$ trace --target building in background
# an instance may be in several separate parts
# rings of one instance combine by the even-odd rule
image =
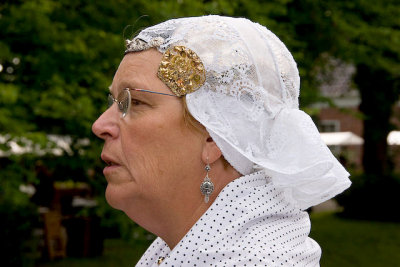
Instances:
[[[319,103],[314,106],[320,110],[316,123],[325,141],[335,156],[349,169],[357,171],[362,169],[362,165],[363,123],[362,118],[363,114],[359,110],[359,106],[361,102],[359,92],[352,84],[352,77],[356,70],[354,66],[338,61],[332,60],[332,70],[329,74],[330,78],[326,79],[321,88],[322,95],[332,100],[333,105],[326,103]],[[394,131],[388,136],[389,152],[392,157],[394,166],[396,171],[400,171],[400,132]],[[400,129],[400,102],[398,102],[394,108],[392,122],[396,129]]]

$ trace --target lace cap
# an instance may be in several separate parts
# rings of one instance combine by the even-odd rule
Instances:
[[[287,199],[303,209],[322,202],[334,196],[350,186],[349,175],[331,153],[321,139],[317,129],[309,116],[300,110],[298,101],[300,82],[297,66],[291,54],[283,43],[273,33],[263,26],[243,18],[212,16],[184,18],[170,20],[143,30],[132,40],[128,40],[126,53],[155,47],[162,53],[175,46],[183,46],[194,52],[200,58],[205,70],[205,80],[198,89],[186,95],[186,100],[189,111],[208,131],[232,166],[245,175],[253,172],[254,166],[261,168],[271,177],[271,181],[278,186],[285,189]],[[173,86],[166,84],[174,91]]]

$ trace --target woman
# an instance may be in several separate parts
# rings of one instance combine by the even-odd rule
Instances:
[[[310,226],[308,214],[304,210],[328,199],[345,190],[350,184],[347,173],[323,143],[310,117],[298,109],[299,79],[297,67],[290,53],[279,39],[265,27],[245,19],[214,16],[170,20],[141,31],[137,37],[127,41],[127,50],[110,86],[109,107],[93,125],[93,132],[105,141],[101,157],[107,164],[104,174],[108,182],[106,197],[110,205],[125,212],[131,219],[158,237],[141,258],[137,266],[319,266],[321,251],[317,243],[308,237]]]

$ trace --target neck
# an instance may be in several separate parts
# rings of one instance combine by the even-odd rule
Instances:
[[[197,208],[192,212],[191,216],[186,216],[189,214],[180,214],[179,219],[175,216],[174,218],[170,217],[170,223],[160,232],[158,236],[162,238],[167,244],[172,251],[179,242],[189,231],[192,227],[200,218],[207,210],[211,204],[209,203],[205,204],[202,198]]]
[[[211,196],[208,203],[204,203],[204,197],[200,192],[200,185],[204,177],[189,186],[182,187],[178,186],[175,188],[187,188],[187,190],[180,190],[180,193],[174,195],[163,201],[155,201],[150,207],[145,209],[147,211],[145,215],[143,210],[129,213],[126,214],[133,220],[147,230],[163,239],[172,250],[200,218],[205,213],[215,200],[220,192],[228,183],[241,176],[238,172],[231,167],[225,167],[222,165],[220,169],[218,166],[213,166],[213,170],[210,174],[210,178],[214,184],[214,191]],[[136,216],[129,216],[133,214],[137,215],[138,213],[142,214],[141,219]],[[146,206],[149,206],[149,201]]]
[[[189,194],[194,198],[192,200],[187,193],[183,199],[179,200],[180,206],[174,216],[170,215],[170,223],[166,230],[158,235],[165,241],[171,250],[173,249],[214,202],[219,194],[226,185],[235,179],[241,176],[232,166],[226,167],[220,162],[221,166],[214,164],[210,177],[215,187],[214,191],[211,195],[208,203],[205,203],[203,194],[202,196],[199,188],[202,180],[191,187],[195,190]],[[187,201],[191,199],[193,205],[189,206]],[[185,212],[181,211],[185,210]]]

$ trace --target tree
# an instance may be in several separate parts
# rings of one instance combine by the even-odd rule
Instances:
[[[152,1],[138,0],[133,2],[127,0],[109,1],[31,0],[29,1],[7,1],[0,5],[0,101],[0,134],[5,135],[10,139],[14,136],[24,136],[43,146],[47,144],[46,134],[69,135],[72,139],[73,155],[65,155],[64,160],[53,160],[53,167],[58,173],[60,179],[86,180],[87,166],[101,166],[99,158],[101,143],[91,134],[91,124],[106,107],[106,94],[113,75],[123,55],[125,38],[129,38],[141,28],[175,17],[208,14],[216,14],[247,17],[267,26],[287,43],[298,62],[303,79],[302,102],[306,104],[314,102],[318,95],[315,80],[312,74],[319,53],[310,49],[305,41],[297,37],[295,25],[288,17],[289,9],[288,0],[279,0],[268,3],[261,1],[222,0],[206,1],[183,0],[179,1]],[[79,152],[78,140],[86,137],[91,140],[91,146],[83,157]],[[8,148],[3,145],[3,150]]]
[[[288,45],[299,65],[302,78],[302,102],[306,104],[314,102],[318,95],[314,76],[312,72],[319,63],[316,59],[323,50],[311,50],[306,40],[299,38],[296,26],[290,18],[290,0],[261,1],[253,0],[221,0],[205,1],[187,0],[171,1],[123,0],[109,1],[105,0],[90,1],[68,0],[2,1],[0,9],[0,134],[10,137],[24,136],[43,146],[47,143],[46,134],[69,135],[72,139],[73,154],[60,157],[46,156],[46,165],[59,180],[70,179],[89,182],[100,197],[104,196],[105,180],[100,171],[102,164],[99,159],[102,143],[91,134],[91,124],[106,107],[106,95],[113,75],[123,55],[125,38],[131,37],[142,28],[171,18],[209,14],[216,14],[234,16],[242,16],[265,25],[275,33]],[[18,185],[28,182],[39,183],[35,175],[33,165],[36,159],[34,154],[0,160],[0,188],[6,190],[8,195],[19,195]],[[105,227],[112,227],[117,222],[126,234],[130,224],[102,205],[99,212],[105,215],[103,219]],[[79,151],[78,140],[86,137],[92,140],[84,155]],[[92,178],[88,173],[93,173],[90,169],[97,170]],[[8,149],[3,145],[2,150]],[[15,206],[15,202],[8,205]],[[32,209],[26,206],[26,210]]]
[[[367,219],[392,220],[400,221],[400,212],[397,206],[390,205],[397,202],[396,196],[400,186],[400,178],[393,174],[389,164],[388,147],[386,139],[388,134],[393,128],[390,121],[395,103],[399,101],[400,87],[400,19],[400,3],[396,1],[373,2],[365,0],[358,0],[354,1],[327,1],[326,6],[332,20],[332,28],[336,33],[337,38],[333,39],[331,45],[331,55],[356,66],[356,73],[353,78],[354,84],[359,90],[361,99],[360,110],[363,114],[364,120],[364,141],[362,162],[365,174],[359,177],[353,177],[354,185],[339,199],[345,207],[345,214],[349,216]]]
[[[59,158],[49,157],[46,163],[57,175],[58,179],[70,179],[88,181],[102,196],[105,183],[100,171],[92,178],[87,175],[89,169],[100,169],[101,163],[99,157],[102,144],[91,134],[91,124],[106,107],[107,88],[123,55],[125,38],[131,37],[142,28],[171,18],[212,14],[246,17],[268,27],[288,46],[298,64],[302,81],[301,103],[303,108],[321,99],[318,92],[317,74],[326,64],[326,54],[352,62],[360,69],[357,75],[363,74],[361,66],[368,66],[359,82],[362,92],[370,92],[369,86],[370,66],[380,66],[372,70],[377,80],[384,74],[387,88],[397,85],[399,46],[398,6],[393,3],[391,8],[386,11],[382,4],[375,3],[370,11],[368,1],[357,0],[350,3],[333,1],[291,0],[262,1],[258,0],[175,0],[171,1],[123,0],[110,1],[104,0],[91,1],[69,0],[24,0],[11,1],[3,1],[0,8],[0,135],[8,134],[10,139],[14,136],[25,136],[42,145],[46,145],[46,134],[69,135],[72,139],[73,154]],[[29,166],[23,166],[21,158],[12,158],[1,162],[0,179],[13,179],[13,186],[17,187],[22,182],[37,182]],[[83,156],[79,151],[78,140],[85,137],[91,139],[91,144]],[[28,168],[23,174],[15,168],[3,168],[5,164]],[[380,60],[370,60],[376,52]],[[381,20],[385,22],[384,28],[380,26]],[[359,6],[363,7],[362,12],[358,12]],[[395,90],[390,99],[395,99]],[[382,45],[377,39],[382,39]],[[369,25],[372,20],[375,24]]]
[[[333,25],[339,36],[336,56],[348,61],[356,66],[357,71],[354,77],[355,84],[360,91],[361,101],[360,110],[364,115],[364,141],[363,164],[366,173],[381,177],[390,172],[388,161],[386,137],[393,127],[390,123],[390,118],[393,113],[393,106],[399,100],[400,88],[400,19],[400,5],[398,1],[371,2],[363,0],[355,1],[332,1],[330,5],[333,21]]]
[[[150,1],[139,0],[134,2],[125,0],[113,1],[74,1],[33,0],[29,1],[6,1],[0,8],[0,41],[0,63],[2,67],[0,74],[0,132],[23,135],[36,133],[36,137],[42,133],[67,134],[77,139],[84,137],[91,137],[90,125],[105,106],[104,96],[124,51],[124,38],[129,37],[141,28],[173,17],[202,15],[210,13],[237,16],[244,16],[266,25],[287,43],[301,66],[302,75],[307,78],[302,81],[306,84],[312,80],[308,74],[309,59],[304,56],[304,43],[299,42],[291,22],[284,18],[288,12],[285,0],[275,1],[271,3],[256,1]],[[306,92],[304,99],[309,103],[313,102],[312,97],[308,101]],[[310,90],[306,87],[304,91],[316,91],[314,87]],[[124,30],[125,25],[132,25]],[[151,14],[143,17],[142,14]]]

